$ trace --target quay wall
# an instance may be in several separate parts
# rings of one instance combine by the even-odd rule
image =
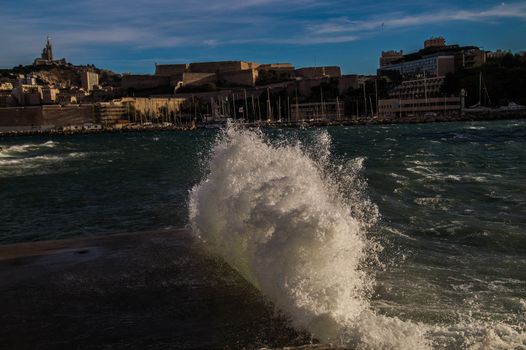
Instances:
[[[0,127],[4,128],[21,127],[37,127],[41,126],[52,127],[58,127],[70,125],[79,125],[87,123],[94,123],[94,118],[93,105],[69,105],[65,106],[55,105],[50,106],[20,107],[0,108]]]
[[[42,108],[39,106],[35,107],[16,107],[0,108],[0,127],[7,127],[32,126],[43,125]]]
[[[94,108],[91,104],[89,105],[72,105],[62,106],[58,105],[48,106],[42,106],[42,117],[44,125],[64,126],[71,125],[79,125],[87,123],[95,123]]]

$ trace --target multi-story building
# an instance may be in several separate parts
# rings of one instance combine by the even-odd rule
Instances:
[[[42,89],[42,103],[45,104],[55,104],[57,101],[59,93],[60,95],[60,90],[56,88],[50,87],[46,87]]]
[[[344,103],[341,101],[327,101],[329,102],[317,103],[311,103],[291,104],[290,108],[291,108],[290,116],[291,120],[296,121],[307,121],[311,120],[326,121],[340,120],[344,118]]]
[[[186,98],[160,97],[143,98],[141,97],[127,97],[120,100],[120,101],[125,108],[125,115],[129,120],[137,122],[152,122],[175,121],[182,107],[187,100]]]
[[[457,114],[461,112],[461,97],[434,97],[436,98],[394,99],[386,99],[378,101],[378,115],[383,118],[423,117],[429,116],[429,117],[440,114],[444,115],[451,114]]]
[[[34,84],[34,85],[19,84],[19,85],[15,87],[12,91],[12,96],[16,101],[17,105],[21,106],[25,106],[40,105],[42,101],[42,86]]]
[[[94,104],[94,112],[95,122],[107,126],[116,124],[118,120],[127,116],[126,110],[126,106],[122,102],[116,101],[110,102],[102,102]]]
[[[0,83],[0,91],[12,91],[13,87],[13,84],[10,82],[2,82],[4,83]]]
[[[503,50],[499,49],[496,51],[492,52],[490,51],[486,53],[487,57],[488,58],[493,59],[497,58],[501,58],[507,55],[511,55],[512,54],[511,50]]]
[[[426,49],[432,47],[444,47],[446,44],[446,42],[444,38],[442,37],[433,37],[424,41],[424,48]]]
[[[402,99],[409,99],[428,98],[441,97],[441,88],[444,82],[444,76],[438,76],[440,77],[424,78],[404,81],[399,85],[395,87],[388,93],[391,98]]]
[[[0,91],[0,107],[12,107],[16,105],[16,102],[11,94],[11,91]]]
[[[391,51],[382,51],[382,53],[379,61],[380,65],[380,67],[383,67],[400,60],[403,58],[403,50],[399,51],[389,50]]]
[[[412,78],[425,75],[429,77],[434,76],[443,76],[449,73],[453,73],[457,70],[463,68],[469,69],[478,67],[486,62],[486,52],[474,46],[446,45],[445,39],[441,37],[426,40],[424,44],[424,48],[414,53],[404,55],[400,52],[392,51],[382,52],[379,71],[398,71],[404,77],[408,77]]]
[[[93,90],[94,86],[100,85],[99,84],[99,77],[97,73],[89,71],[83,71],[81,74],[81,81],[82,87],[84,90],[89,92]]]
[[[382,69],[380,70],[397,71],[404,77],[414,78],[420,76],[435,77],[444,76],[449,73],[453,73],[455,70],[455,65],[454,56],[433,56],[407,61],[403,61],[389,64],[380,68]]]

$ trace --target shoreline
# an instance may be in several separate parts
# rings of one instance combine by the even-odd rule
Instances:
[[[461,116],[441,115],[430,117],[407,117],[395,119],[393,118],[379,118],[361,117],[336,121],[313,121],[291,122],[266,122],[262,123],[256,122],[239,124],[244,127],[277,128],[300,128],[340,126],[359,126],[380,125],[413,124],[444,123],[459,122],[493,121],[502,120],[526,119],[526,111],[520,111],[518,112],[478,113],[465,114]],[[59,129],[37,130],[5,131],[0,133],[0,137],[38,136],[69,135],[100,134],[128,133],[141,132],[176,131],[193,131],[207,129],[218,129],[216,128],[210,128],[204,124],[199,126],[191,125],[175,125],[171,126],[155,125],[135,125],[132,127],[104,127],[101,129],[89,129],[67,130]]]

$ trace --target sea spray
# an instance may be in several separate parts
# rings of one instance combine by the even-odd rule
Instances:
[[[281,309],[289,315],[295,327],[306,329],[322,342],[366,348],[422,348],[427,346],[422,330],[416,325],[393,318],[378,316],[371,310],[368,300],[374,280],[363,266],[377,253],[378,247],[366,237],[366,229],[376,222],[375,206],[364,200],[357,175],[361,168],[362,160],[330,166],[330,139],[327,133],[321,133],[313,147],[307,148],[300,143],[282,142],[274,145],[258,131],[242,130],[230,126],[219,135],[208,160],[208,176],[190,192],[189,217],[193,231],[202,241],[209,251],[220,256]],[[346,188],[347,196],[341,191],[347,186],[358,186],[353,189]]]

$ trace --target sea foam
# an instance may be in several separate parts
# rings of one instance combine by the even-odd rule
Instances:
[[[218,138],[211,151],[206,178],[191,190],[189,217],[193,230],[210,252],[221,257],[290,317],[295,327],[307,330],[322,342],[367,349],[390,348],[425,348],[429,346],[421,326],[395,318],[377,315],[371,308],[368,298],[375,282],[367,263],[375,259],[380,246],[366,237],[367,228],[375,223],[377,215],[376,207],[363,196],[363,183],[358,175],[362,166],[363,158],[336,165],[330,162],[330,138],[327,132],[319,133],[316,142],[308,148],[298,142],[273,144],[259,132],[228,127]]]

